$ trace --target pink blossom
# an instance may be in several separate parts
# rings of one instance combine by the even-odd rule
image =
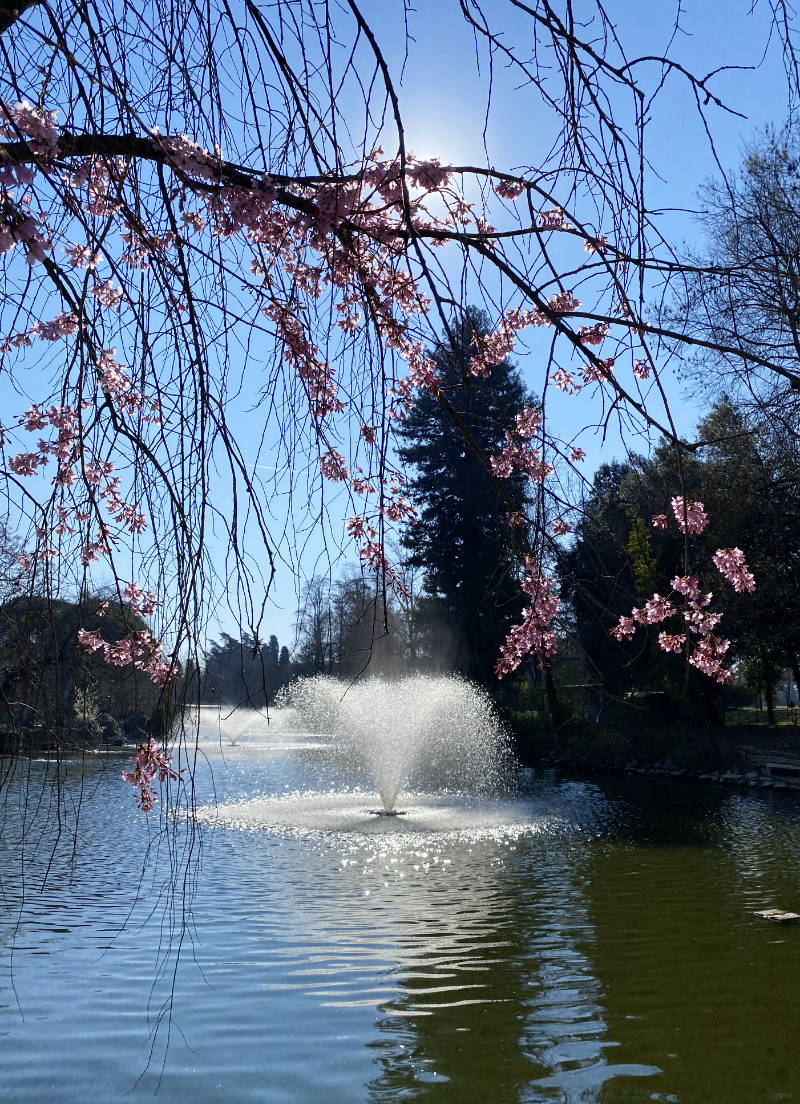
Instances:
[[[570,460],[573,462],[579,462],[585,460],[585,453],[583,449],[579,447],[572,447],[570,455]]]
[[[689,502],[684,500],[683,496],[676,496],[671,499],[672,510],[681,531],[691,534],[699,534],[705,529],[708,523],[708,518],[701,502]]]
[[[636,622],[632,617],[624,616],[620,616],[617,626],[610,630],[610,635],[618,641],[633,639],[636,629]]]
[[[90,293],[104,306],[119,312],[121,301],[123,297],[123,289],[119,286],[114,285],[113,280],[110,279],[105,282],[95,282],[90,289]]]
[[[595,238],[586,239],[584,242],[584,251],[590,255],[596,253],[605,254],[608,243],[608,237],[601,235]]]
[[[615,362],[615,358],[611,357],[592,364],[583,364],[580,369],[584,385],[593,382],[601,382],[610,376],[613,371]]]
[[[562,518],[557,518],[552,524],[552,531],[555,536],[562,536],[573,532],[572,525]]]
[[[70,312],[61,312],[50,321],[37,324],[35,331],[36,335],[44,340],[55,341],[62,337],[71,336],[78,332],[81,327],[77,316]]]
[[[656,593],[645,603],[644,612],[649,624],[656,624],[666,619],[676,612],[669,600]]]
[[[320,468],[324,477],[332,482],[340,482],[347,479],[349,473],[343,456],[335,450],[330,449],[319,457]]]
[[[448,185],[451,175],[450,169],[442,166],[438,159],[407,162],[406,169],[408,177],[411,183],[431,191],[437,191]]]
[[[417,518],[417,510],[405,497],[398,496],[389,500],[386,505],[382,507],[382,514],[390,521],[395,522],[399,522],[408,520],[412,521]]]
[[[189,229],[197,233],[202,232],[206,225],[206,221],[198,211],[189,211],[183,213],[181,217],[184,225]]]
[[[79,645],[88,652],[92,653],[102,648],[103,644],[99,630],[90,631],[80,628],[77,633],[77,640]]]
[[[668,515],[661,513],[652,516],[652,523],[653,527],[660,530],[666,530],[668,526]]]
[[[684,606],[679,610],[668,600],[655,593],[642,609],[633,608],[630,617],[622,617],[609,634],[617,640],[632,639],[638,625],[655,624],[676,613],[681,613],[689,633],[673,634],[662,632],[658,635],[659,646],[666,652],[680,653],[688,643],[687,656],[689,664],[721,683],[732,682],[732,671],[722,666],[731,641],[714,635],[723,615],[709,609],[713,594],[701,592],[698,578],[690,575],[676,576],[670,581],[674,594],[684,598]],[[733,584],[736,590],[753,590],[755,585],[740,549],[718,549],[712,558],[715,565]],[[709,522],[701,502],[685,503],[682,497],[674,497],[671,502],[673,512],[681,528],[688,532],[701,532]],[[659,528],[667,528],[667,516],[662,514],[654,517],[653,522]]]
[[[680,653],[686,641],[686,634],[669,634],[663,631],[658,634],[658,642],[661,649],[666,652]]]
[[[489,461],[493,474],[499,478],[508,478],[516,471],[522,472],[530,477],[536,483],[542,484],[554,471],[553,466],[543,459],[541,451],[515,442],[509,439],[508,443],[501,453],[490,456]]]
[[[516,415],[515,424],[515,431],[520,437],[527,438],[531,438],[537,435],[541,429],[542,423],[542,419],[541,410],[534,407],[524,406],[521,412]]]
[[[153,784],[156,778],[162,783],[169,780],[180,781],[185,768],[175,772],[171,765],[173,758],[158,750],[152,736],[147,743],[140,744],[130,761],[134,766],[134,770],[122,772],[122,779],[139,791],[138,803],[144,813],[151,811],[157,799],[153,789]]]
[[[571,229],[571,225],[565,215],[564,211],[559,207],[556,207],[538,212],[538,224],[540,229],[546,231],[562,231]]]
[[[555,386],[560,390],[568,394],[577,394],[581,389],[582,384],[576,383],[572,373],[558,367],[552,374],[551,378]]]
[[[689,655],[688,660],[690,664],[720,683],[728,683],[732,681],[732,671],[722,668],[722,663],[730,644],[730,640],[714,638],[710,635],[703,638]]]
[[[571,291],[561,291],[548,300],[548,306],[555,314],[562,314],[571,313],[577,310],[580,306],[580,302]]]
[[[38,467],[47,463],[46,457],[44,457],[39,453],[21,453],[9,458],[8,467],[14,474],[25,477],[29,477],[35,475]]]
[[[58,132],[56,111],[44,111],[34,107],[25,99],[10,107],[5,104],[0,104],[0,119],[7,120],[0,130],[5,137],[16,138],[21,134],[26,140],[31,151],[42,157],[52,158],[58,155]]]
[[[524,190],[524,185],[521,181],[504,179],[494,183],[494,192],[501,198],[510,200],[514,200],[520,196]]]
[[[165,151],[170,164],[179,172],[206,180],[213,180],[218,175],[222,152],[217,149],[213,154],[186,135],[160,137],[157,127],[153,129],[155,147]]]
[[[501,678],[517,669],[527,655],[537,655],[541,664],[556,651],[556,641],[552,623],[560,607],[560,601],[552,592],[555,587],[555,580],[544,575],[530,557],[526,561],[525,572],[521,585],[524,592],[530,596],[530,603],[523,613],[523,622],[512,627],[501,649],[501,656],[496,668],[497,676]]]
[[[680,594],[693,599],[697,599],[700,593],[699,588],[699,582],[697,578],[692,576],[684,576],[676,577],[671,580],[671,586]]]
[[[578,332],[579,339],[583,345],[592,346],[599,346],[603,342],[610,332],[609,327],[606,323],[599,322],[590,327],[579,327]]]
[[[736,592],[753,592],[755,588],[755,578],[748,568],[744,558],[744,553],[738,548],[732,548],[718,549],[712,557],[714,564],[727,580],[731,582]]]
[[[359,516],[352,516],[345,524],[346,532],[355,540],[359,540],[364,536],[369,534],[373,536],[377,535],[374,530],[369,528],[365,519]]]
[[[77,244],[64,248],[67,255],[68,262],[72,267],[81,268],[92,270],[96,267],[99,258],[97,253],[92,251],[86,244]]]
[[[160,603],[156,600],[156,596],[152,590],[143,590],[137,583],[130,583],[125,586],[123,593],[125,601],[130,605],[134,612],[142,616],[149,616],[154,613]]]

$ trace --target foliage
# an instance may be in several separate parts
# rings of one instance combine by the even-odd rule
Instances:
[[[452,327],[450,336],[433,350],[437,384],[448,400],[448,411],[429,393],[420,395],[398,429],[401,460],[413,470],[408,489],[419,514],[403,535],[403,545],[410,553],[407,564],[422,571],[426,597],[419,614],[432,632],[442,625],[451,645],[447,648],[452,665],[470,678],[485,684],[491,679],[501,645],[513,619],[519,616],[518,552],[513,529],[505,521],[509,513],[523,517],[528,507],[526,481],[519,470],[499,480],[493,476],[488,458],[500,452],[520,416],[532,402],[516,370],[505,360],[493,365],[485,375],[476,377],[470,370],[476,348],[474,336],[488,333],[488,317],[472,309],[462,324]]]
[[[567,563],[567,587],[575,614],[579,639],[610,692],[662,689],[693,702],[692,707],[712,716],[722,707],[709,701],[713,691],[682,664],[664,653],[664,626],[671,624],[660,617],[634,639],[605,639],[608,630],[654,587],[661,595],[682,593],[688,579],[697,576],[700,594],[711,590],[733,660],[757,682],[773,685],[782,667],[795,665],[799,642],[797,612],[800,470],[797,458],[777,446],[767,426],[752,421],[727,398],[719,401],[698,427],[698,436],[707,443],[684,465],[683,478],[706,507],[709,521],[696,534],[681,534],[680,527],[654,527],[651,520],[665,510],[675,478],[675,453],[662,445],[650,460],[634,456],[629,464],[599,471]],[[715,548],[731,549],[739,542],[749,547],[748,562],[756,581],[753,594],[741,595],[753,585],[727,563],[737,558],[711,552]],[[733,581],[733,589],[720,579],[720,570]]]
[[[212,641],[207,651],[200,681],[201,699],[207,702],[219,703],[234,708],[242,706],[261,710],[273,702],[278,692],[290,680],[292,673],[288,651],[285,646],[281,650],[277,636],[273,635],[262,645],[249,636],[238,640],[223,632],[221,641]]]
[[[36,595],[16,597],[0,605],[0,697],[6,725],[14,729],[39,728],[57,738],[59,733],[82,732],[100,711],[120,720],[151,714],[159,695],[146,673],[126,663],[116,667],[78,646],[79,631],[102,630],[106,639],[113,644],[126,640],[131,632],[147,631],[147,624],[128,605],[97,596],[86,596],[78,603]]]
[[[739,402],[750,407],[758,418],[767,415],[784,432],[796,434],[800,402],[800,384],[797,373],[800,332],[800,221],[800,143],[795,126],[788,124],[778,131],[768,126],[747,149],[739,171],[707,183],[702,192],[703,209],[700,221],[707,238],[703,252],[675,283],[677,301],[671,307],[682,328],[705,343],[691,357],[699,365],[694,377],[700,389],[717,395],[721,388],[735,394]],[[747,362],[741,361],[740,351],[747,351]]]
[[[396,671],[406,666],[407,655],[400,630],[401,612],[394,603],[382,601],[373,579],[352,572],[334,582],[316,575],[303,588],[302,604],[297,613],[296,629],[298,640],[294,670],[299,676],[329,673],[344,677],[356,678],[369,668],[370,673],[378,674]]]

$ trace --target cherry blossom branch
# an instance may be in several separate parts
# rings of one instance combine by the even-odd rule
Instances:
[[[685,632],[659,631],[658,643],[661,650],[670,653],[685,653],[689,664],[721,683],[730,683],[733,679],[733,671],[722,666],[731,643],[728,639],[719,637],[715,631],[723,615],[709,609],[714,594],[701,592],[698,577],[686,575],[673,578],[671,582],[672,592],[664,598],[656,592],[641,608],[634,607],[630,616],[622,616],[609,634],[618,641],[631,640],[639,626],[656,625],[676,617],[682,618]],[[743,552],[737,548],[717,550],[712,557],[713,566],[732,584],[735,591],[752,593],[755,589],[755,579],[747,567]],[[679,529],[686,534],[701,534],[708,525],[708,518],[702,503],[676,496],[671,499],[672,514]],[[666,514],[657,514],[652,519],[655,529],[668,529],[669,519]]]

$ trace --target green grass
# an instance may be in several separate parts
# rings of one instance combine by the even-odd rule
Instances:
[[[758,709],[754,705],[740,708],[727,710],[725,716],[725,724],[730,725],[750,725],[755,724],[768,725],[766,708]],[[800,709],[790,709],[785,706],[776,706],[775,711],[776,724],[800,729]]]

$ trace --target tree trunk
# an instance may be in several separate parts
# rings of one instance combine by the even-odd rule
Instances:
[[[791,668],[796,689],[798,705],[800,703],[800,665],[797,653],[793,651],[791,654]]]
[[[558,696],[551,669],[548,664],[544,672],[546,698],[552,726],[558,737],[560,742],[565,724],[565,717]]]
[[[774,680],[770,677],[765,677],[765,693],[768,724],[774,726],[776,722],[774,703]]]

